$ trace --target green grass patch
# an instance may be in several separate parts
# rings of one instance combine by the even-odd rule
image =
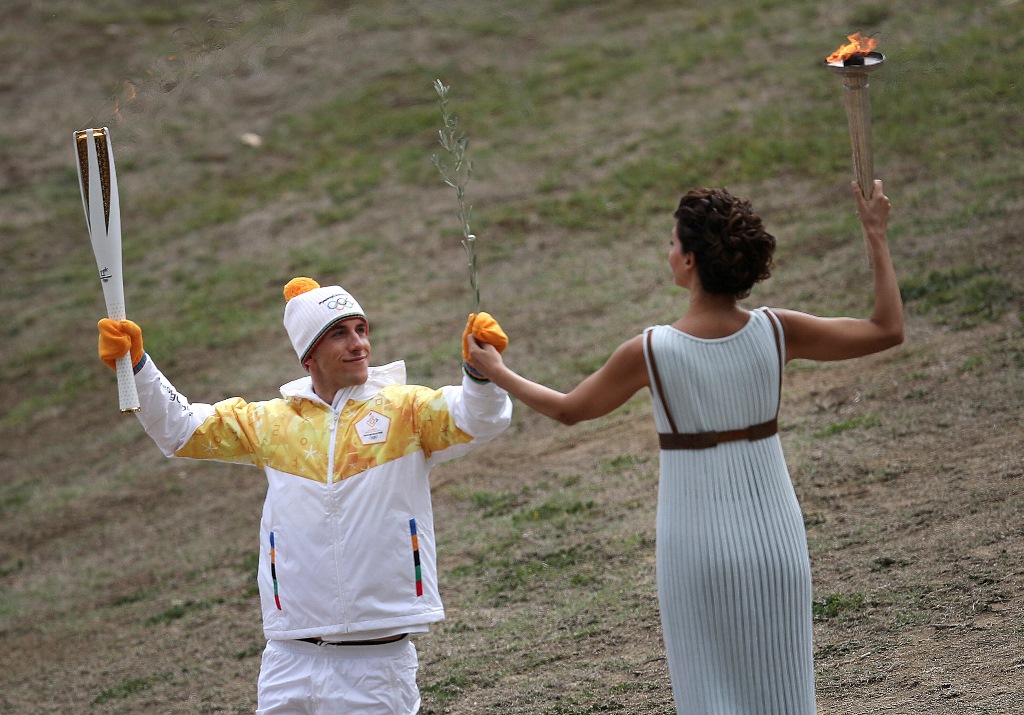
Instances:
[[[888,556],[883,556],[873,559],[871,570],[876,572],[885,571],[894,568],[898,568],[908,566],[911,562],[903,558]]]
[[[623,704],[613,699],[603,699],[600,703],[584,702],[595,698],[595,694],[590,691],[584,691],[578,695],[572,696],[563,701],[554,704],[541,711],[543,715],[592,715],[598,713],[621,712],[626,708]]]
[[[846,594],[835,593],[815,599],[812,604],[812,610],[813,618],[818,621],[831,620],[841,617],[846,617],[861,610],[864,606],[865,597],[862,593]]]
[[[520,602],[529,598],[532,591],[544,583],[564,582],[583,587],[594,583],[594,574],[579,567],[593,558],[583,546],[574,546],[552,550],[540,554],[528,553],[514,555],[519,549],[513,544],[507,542],[503,545],[495,544],[475,563],[452,569],[450,575],[457,579],[479,579],[478,596],[494,606]]]
[[[160,613],[149,617],[144,620],[144,624],[148,626],[163,625],[186,617],[191,614],[205,610],[215,605],[212,601],[186,601],[181,603],[177,603],[171,606]]]
[[[932,270],[923,275],[907,277],[900,282],[901,295],[906,304],[921,312],[934,316],[937,322],[959,329],[967,329],[984,322],[989,322],[1000,319],[1023,294],[1008,280],[991,269],[980,266],[971,265],[950,268],[946,270]]]
[[[632,471],[641,466],[646,465],[650,462],[650,458],[645,456],[639,456],[628,454],[621,454],[604,461],[601,466],[603,472],[611,474],[621,474]]]
[[[9,511],[15,511],[23,507],[29,502],[31,495],[32,485],[23,481],[0,484],[0,516]]]
[[[91,705],[101,705],[115,701],[128,699],[150,690],[156,684],[170,680],[170,675],[158,675],[156,676],[129,678],[118,684],[105,689],[92,701]]]
[[[941,599],[937,599],[934,586],[928,584],[917,584],[897,588],[889,591],[879,593],[874,597],[878,602],[879,607],[883,608],[887,619],[893,628],[902,628],[921,625],[930,621],[937,607],[941,607]]]
[[[473,687],[474,679],[463,672],[449,673],[447,677],[439,681],[426,683],[420,688],[423,693],[429,695],[435,707],[444,708],[447,704],[461,696],[465,691]]]
[[[566,517],[579,517],[595,508],[594,500],[582,500],[571,498],[558,498],[538,505],[524,509],[513,515],[512,522],[518,524],[534,522],[542,522],[556,520],[560,523],[564,523]]]
[[[25,568],[26,564],[25,559],[22,558],[18,558],[9,565],[0,567],[0,578],[6,578],[6,577],[20,572]]]
[[[255,643],[234,654],[237,660],[244,660],[260,656],[264,651],[266,647],[266,643]]]
[[[882,423],[880,417],[874,413],[869,413],[857,416],[831,424],[820,430],[814,432],[814,436],[818,438],[830,437],[854,429],[870,429],[881,426]]]
[[[113,600],[111,605],[117,607],[129,605],[143,601],[158,593],[160,589],[154,588],[148,588],[118,597]]]
[[[517,494],[512,492],[500,492],[474,491],[467,496],[473,507],[479,510],[484,518],[489,518],[511,514],[521,501],[521,497]]]

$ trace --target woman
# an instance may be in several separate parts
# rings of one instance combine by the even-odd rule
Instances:
[[[855,181],[853,191],[874,271],[874,309],[870,319],[825,318],[783,309],[749,311],[738,305],[754,284],[769,277],[775,244],[748,202],[722,189],[696,189],[683,196],[677,209],[668,261],[675,283],[690,292],[684,315],[670,325],[656,326],[620,345],[602,367],[566,395],[533,382],[508,369],[494,347],[470,339],[468,349],[470,366],[535,410],[566,424],[600,417],[617,408],[644,386],[652,391],[661,447],[656,556],[660,611],[677,713],[811,715],[815,714],[810,568],[802,516],[789,477],[777,431],[782,368],[788,359],[839,360],[867,355],[898,345],[903,341],[903,308],[885,233],[890,205],[878,180],[871,198],[865,201]]]

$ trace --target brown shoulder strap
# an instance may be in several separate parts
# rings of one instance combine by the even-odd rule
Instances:
[[[768,308],[764,309],[768,317],[773,330],[777,351],[779,366],[779,380],[778,395],[776,419],[781,408],[782,384],[784,365],[782,350],[782,339],[779,328],[779,318]]]
[[[657,367],[653,350],[652,336],[653,330],[648,330],[646,335],[647,347],[647,352],[656,389],[658,399],[660,400],[673,434],[678,432],[665,397],[664,392]]]

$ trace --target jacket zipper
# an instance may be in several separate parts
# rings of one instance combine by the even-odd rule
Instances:
[[[333,484],[334,480],[334,472],[335,452],[337,436],[337,431],[340,419],[340,412],[332,408],[332,419],[327,468],[328,469],[327,480],[328,485]]]

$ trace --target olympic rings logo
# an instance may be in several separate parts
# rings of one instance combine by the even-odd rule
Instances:
[[[342,311],[355,306],[355,304],[351,296],[341,293],[329,297],[321,301],[320,304],[325,306],[328,310]]]

